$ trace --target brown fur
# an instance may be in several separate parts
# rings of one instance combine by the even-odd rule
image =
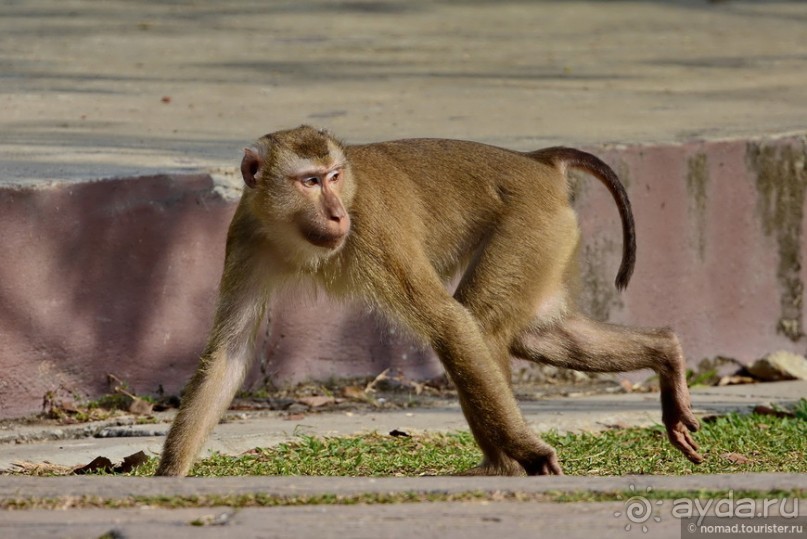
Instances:
[[[579,236],[576,217],[569,204],[565,166],[575,166],[591,172],[610,188],[622,217],[625,246],[617,286],[627,286],[635,259],[633,222],[627,195],[612,170],[592,155],[568,148],[553,148],[525,154],[466,141],[415,139],[346,147],[327,133],[306,126],[268,135],[246,150],[242,170],[247,187],[231,225],[215,323],[198,372],[189,383],[180,412],[168,436],[158,475],[184,475],[244,377],[254,334],[273,288],[303,275],[310,276],[335,297],[358,297],[404,326],[435,349],[457,387],[461,406],[486,459],[468,474],[562,474],[555,452],[526,425],[510,388],[510,355],[581,370],[619,371],[650,367],[660,374],[663,416],[672,442],[694,462],[702,460],[689,432],[697,429],[684,378],[684,360],[676,338],[669,330],[640,330],[592,322],[572,309],[567,288]],[[443,281],[461,269],[464,275],[453,297],[446,289]]]

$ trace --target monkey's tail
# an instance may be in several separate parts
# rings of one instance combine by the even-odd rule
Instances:
[[[609,190],[615,201],[621,218],[623,234],[623,252],[622,261],[615,282],[616,287],[621,290],[626,287],[633,273],[636,256],[635,226],[630,202],[624,187],[614,171],[600,159],[593,155],[576,149],[565,147],[552,147],[527,153],[526,155],[543,163],[562,168],[569,167],[581,169],[598,178]]]

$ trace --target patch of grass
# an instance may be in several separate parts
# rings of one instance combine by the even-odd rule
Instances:
[[[778,418],[774,416],[753,414],[749,415],[731,414],[702,424],[702,429],[695,436],[706,459],[701,465],[693,465],[668,443],[665,429],[661,426],[608,431],[600,434],[589,433],[562,435],[548,434],[544,437],[557,449],[565,473],[572,475],[605,475],[650,474],[681,475],[695,473],[780,472],[807,472],[807,421],[798,417]]]
[[[558,503],[625,501],[636,495],[632,490],[606,492],[577,491],[573,492],[471,491],[453,493],[408,491],[389,493],[369,493],[345,495],[327,494],[288,496],[261,493],[190,496],[128,496],[117,498],[107,498],[95,496],[67,496],[52,498],[18,497],[0,500],[0,510],[95,508],[113,509],[139,507],[157,507],[170,509],[208,507],[266,507],[312,505],[363,505],[468,501],[560,502]],[[802,489],[745,491],[705,490],[693,491],[661,490],[641,493],[648,499],[677,499],[681,498],[720,499],[731,496],[735,499],[747,498],[758,499],[790,499],[807,497],[807,491]],[[197,525],[205,525],[202,520]]]
[[[495,498],[506,499],[513,496],[499,493],[491,494],[472,491],[453,494],[424,492],[376,493],[346,495],[324,494],[293,496],[286,496],[264,493],[176,496],[129,496],[118,498],[107,498],[95,496],[88,496],[48,498],[21,498],[0,500],[0,509],[57,509],[82,508],[104,508],[111,509],[147,506],[176,509],[181,508],[227,506],[232,507],[262,507],[308,505],[341,505],[402,503],[483,500]]]
[[[199,461],[191,470],[192,476],[270,475],[355,476],[407,476],[451,474],[471,467],[479,462],[482,456],[469,432],[452,434],[433,434],[410,437],[398,437],[376,434],[351,437],[325,438],[302,436],[297,441],[281,444],[272,448],[257,448],[242,456],[233,457],[217,454]],[[135,475],[149,475],[156,470],[157,459],[151,459],[148,463],[135,471]]]
[[[701,431],[695,436],[707,460],[699,466],[691,463],[669,444],[663,427],[617,429],[598,433],[558,434],[554,432],[544,433],[543,438],[556,448],[565,473],[571,475],[602,476],[636,474],[682,475],[697,473],[775,472],[807,473],[807,400],[803,399],[795,408],[793,417],[751,414],[732,414],[703,423]],[[432,434],[410,437],[394,437],[377,434],[337,438],[302,437],[298,440],[271,448],[259,448],[238,457],[214,455],[197,463],[190,474],[197,476],[268,475],[356,476],[406,476],[455,474],[473,466],[481,460],[481,455],[469,432],[450,434]],[[151,459],[146,465],[136,470],[135,475],[150,475],[156,468],[156,459]]]
[[[801,399],[794,408],[794,413],[795,417],[804,421],[807,421],[807,399]]]

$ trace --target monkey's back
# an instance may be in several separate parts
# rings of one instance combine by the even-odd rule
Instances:
[[[364,145],[348,146],[345,150],[358,184],[357,197],[364,199],[355,207],[375,209],[354,216],[356,234],[389,235],[389,242],[411,235],[420,239],[431,261],[441,273],[452,271],[458,260],[468,256],[493,227],[511,215],[528,225],[528,217],[555,210],[559,206],[568,206],[567,182],[558,169],[514,151],[470,141],[442,139],[405,139]]]

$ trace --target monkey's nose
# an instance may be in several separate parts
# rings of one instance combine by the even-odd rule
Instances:
[[[340,205],[330,208],[329,209],[328,214],[329,220],[339,223],[344,220],[347,216],[347,214],[343,207]]]

